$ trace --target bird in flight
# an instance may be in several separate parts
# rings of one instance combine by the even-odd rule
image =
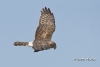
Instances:
[[[53,14],[50,9],[50,8],[45,7],[45,9],[44,7],[41,11],[41,13],[38,26],[35,33],[35,37],[34,41],[28,42],[24,42],[18,41],[14,42],[14,45],[17,46],[28,46],[33,48],[35,53],[36,52],[37,52],[50,49],[51,48],[57,49],[56,48],[56,43],[51,40],[53,34],[55,30],[55,19]]]

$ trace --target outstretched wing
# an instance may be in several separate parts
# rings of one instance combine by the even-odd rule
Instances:
[[[53,14],[50,10],[50,9],[45,7],[45,8],[42,9],[41,14],[39,21],[39,26],[37,28],[35,35],[35,40],[46,39],[52,40],[51,39],[52,35],[55,30],[55,19]]]

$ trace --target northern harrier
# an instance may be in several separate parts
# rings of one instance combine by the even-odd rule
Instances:
[[[39,21],[39,24],[36,31],[35,36],[35,40],[31,42],[22,42],[18,41],[14,42],[14,45],[17,46],[29,46],[33,48],[34,50],[34,52],[36,52],[49,49],[52,48],[56,49],[56,43],[52,41],[51,42],[52,35],[55,30],[55,19],[53,14],[50,9],[45,7],[45,8],[42,9],[41,14]]]

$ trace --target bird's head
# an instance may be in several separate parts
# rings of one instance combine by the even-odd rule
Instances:
[[[55,51],[56,47],[56,43],[52,41],[49,42],[49,43],[52,49],[53,47]]]

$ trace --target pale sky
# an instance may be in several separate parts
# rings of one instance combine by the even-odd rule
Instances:
[[[0,67],[99,67],[100,65],[100,0],[0,0],[0,43]],[[57,46],[56,50],[52,49],[34,53],[34,50],[30,47],[16,47],[12,44],[16,41],[33,41],[34,39],[36,29],[38,25],[38,23],[40,16],[40,12],[43,7],[49,7],[54,14],[55,17],[56,29],[53,35],[52,39],[55,43],[56,41]],[[97,60],[95,61],[74,61],[73,58],[94,58]]]

